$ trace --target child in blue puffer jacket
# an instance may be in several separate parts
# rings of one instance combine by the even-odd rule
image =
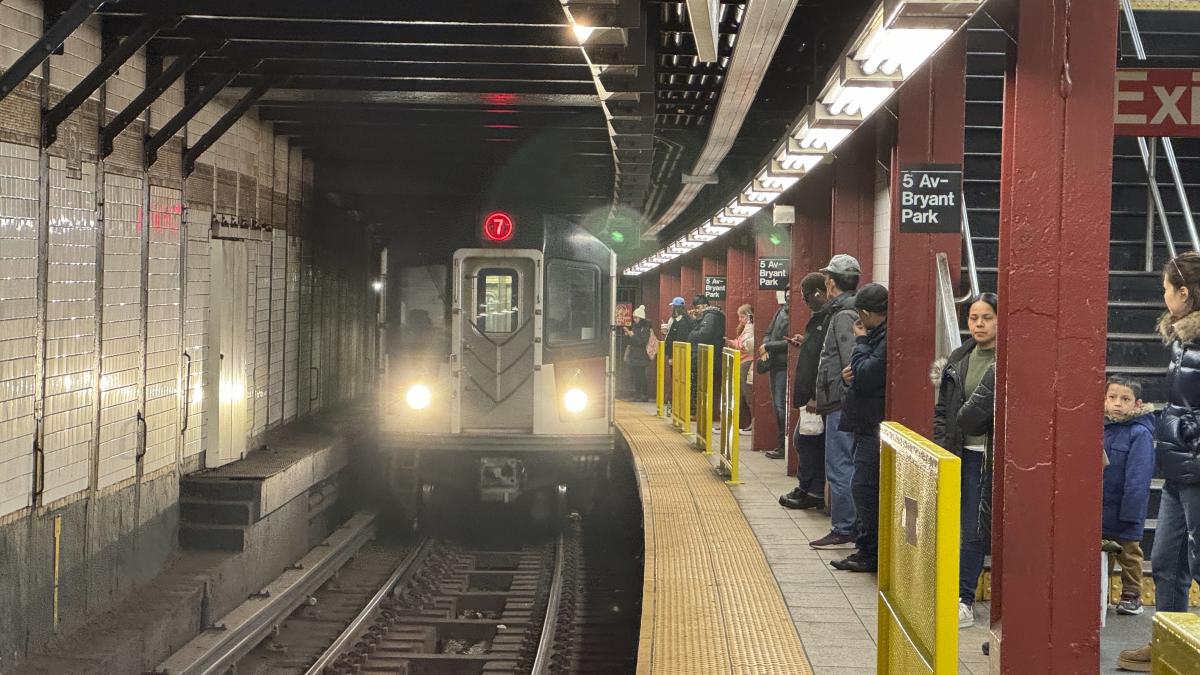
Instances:
[[[1121,551],[1110,556],[1110,573],[1113,559],[1120,565],[1122,576],[1122,591],[1117,610],[1120,614],[1133,615],[1142,614],[1141,593],[1142,567],[1144,557],[1140,545],[1147,513],[1150,485],[1154,468],[1153,411],[1141,401],[1141,383],[1119,376],[1111,376],[1106,384],[1104,448],[1108,461],[1104,471],[1102,536],[1119,544]]]

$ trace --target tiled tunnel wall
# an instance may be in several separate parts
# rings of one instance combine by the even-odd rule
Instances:
[[[39,69],[0,104],[0,608],[0,671],[95,611],[101,611],[158,571],[177,549],[178,481],[183,474],[237,458],[218,454],[215,428],[221,398],[213,358],[212,254],[215,234],[242,240],[247,256],[244,387],[245,404],[244,447],[255,448],[266,430],[367,391],[361,379],[369,377],[371,288],[361,242],[332,254],[309,236],[321,226],[313,209],[313,164],[250,111],[204,155],[189,178],[182,177],[181,154],[187,138],[197,139],[229,108],[229,98],[212,101],[165,147],[149,172],[142,168],[142,139],[180,110],[185,97],[179,82],[116,140],[114,153],[102,160],[97,153],[101,110],[110,118],[139,94],[145,83],[146,57],[140,51],[60,127],[58,142],[43,151],[39,143],[41,96],[53,104],[80,81],[101,59],[100,19],[93,17],[48,62],[48,83]],[[0,5],[0,69],[7,69],[42,34],[41,0],[7,0]],[[213,219],[269,225],[274,229],[213,228]],[[59,563],[57,615],[54,610],[56,549]]]

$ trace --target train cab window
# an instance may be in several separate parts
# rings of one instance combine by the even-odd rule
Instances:
[[[516,270],[491,268],[480,270],[477,277],[475,323],[482,333],[503,334],[515,332],[519,327],[520,310],[519,305],[519,279]]]
[[[552,259],[547,265],[546,331],[550,345],[570,344],[593,341],[601,337],[602,329],[600,325],[601,289],[600,269],[593,265]]]

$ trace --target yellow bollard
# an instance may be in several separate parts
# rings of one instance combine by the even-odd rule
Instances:
[[[665,418],[665,397],[666,353],[665,344],[660,344],[656,357],[656,398],[657,416],[660,418]]]
[[[697,429],[695,445],[706,454],[712,454],[712,438],[713,416],[712,403],[713,371],[715,348],[710,345],[699,345],[698,352],[696,398],[696,407]]]
[[[949,675],[958,671],[958,569],[959,565],[961,460],[918,434],[892,421],[881,424],[880,507],[878,590],[878,633],[877,672],[883,675]]]
[[[1200,617],[1186,612],[1159,612],[1154,617],[1152,631],[1152,672],[1161,675],[1181,675],[1200,672]]]
[[[690,430],[691,418],[691,344],[677,341],[672,346],[672,365],[671,369],[672,383],[672,408],[671,415],[673,424],[677,430],[687,434]]]
[[[721,423],[719,438],[718,468],[726,470],[728,477],[727,484],[740,484],[738,475],[739,457],[741,380],[740,375],[740,351],[735,349],[725,348],[722,354]]]

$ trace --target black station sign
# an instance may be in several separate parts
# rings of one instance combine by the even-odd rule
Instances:
[[[958,233],[961,227],[962,189],[962,165],[942,164],[925,164],[902,167],[900,174],[899,207],[900,211],[899,228],[902,233]]]
[[[723,275],[706,275],[704,278],[704,295],[710,300],[724,300],[727,296],[727,277]]]
[[[790,258],[782,257],[765,257],[759,259],[758,274],[758,285],[760,291],[784,291],[788,289],[789,278]]]

